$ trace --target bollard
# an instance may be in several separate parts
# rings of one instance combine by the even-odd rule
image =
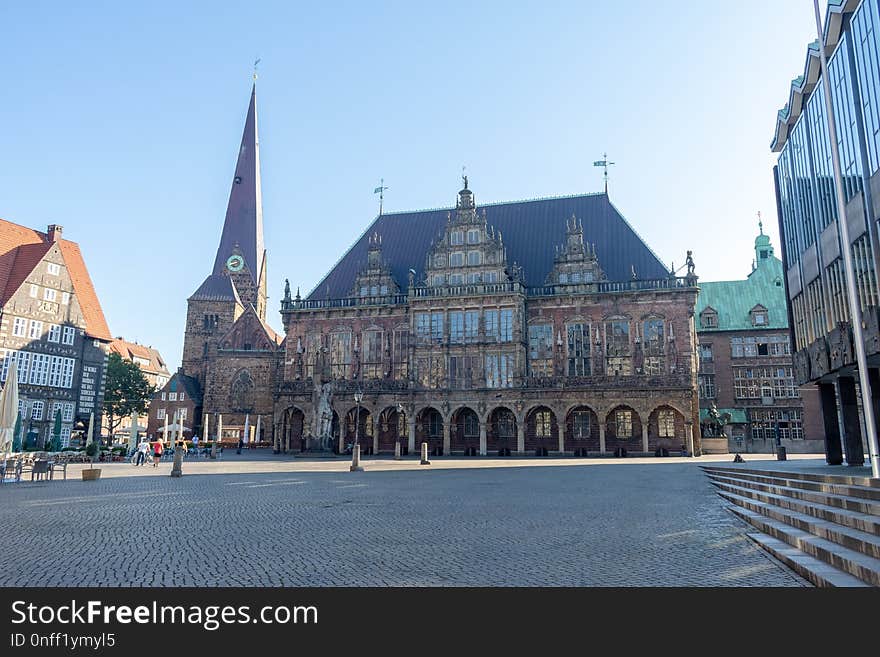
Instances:
[[[428,459],[428,443],[424,441],[421,445],[421,458],[420,465],[430,465],[430,461]]]
[[[350,467],[350,472],[360,471],[364,471],[364,468],[360,464],[360,444],[353,445],[352,454],[352,463]]]
[[[183,450],[182,446],[176,446],[174,452],[173,462],[173,466],[170,475],[172,477],[182,477],[182,454]]]
[[[395,454],[394,459],[397,460],[401,460],[401,447],[399,442],[396,442],[395,447]]]

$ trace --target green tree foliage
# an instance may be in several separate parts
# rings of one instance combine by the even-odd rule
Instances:
[[[104,412],[108,419],[109,432],[112,437],[124,418],[130,416],[133,411],[140,414],[145,411],[155,390],[136,363],[122,358],[117,352],[110,352],[105,380]]]

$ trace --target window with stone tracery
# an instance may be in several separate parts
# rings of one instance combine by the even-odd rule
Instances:
[[[351,332],[333,332],[330,336],[330,356],[331,374],[334,379],[344,379],[348,377],[352,353],[351,346]]]
[[[380,330],[369,330],[363,332],[362,369],[364,379],[378,379],[384,377],[382,358],[383,352],[384,332]]]

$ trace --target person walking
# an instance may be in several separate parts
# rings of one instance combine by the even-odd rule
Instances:
[[[146,463],[148,452],[149,454],[150,445],[148,441],[144,438],[139,444],[137,448],[137,459],[135,465],[138,466],[143,465]]]
[[[161,459],[163,452],[163,446],[161,441],[157,440],[153,446],[153,467],[157,467]]]
[[[194,434],[192,438],[192,448],[195,456],[197,457],[199,453],[198,450],[198,444],[199,440],[198,436]]]
[[[238,445],[237,454],[241,454],[243,445],[244,444],[243,437],[240,437],[239,440]]]

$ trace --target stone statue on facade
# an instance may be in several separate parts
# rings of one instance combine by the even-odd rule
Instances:
[[[332,445],[332,422],[333,412],[331,404],[332,390],[332,384],[328,382],[316,386],[316,392],[318,399],[316,406],[315,426],[316,446],[318,450],[325,451],[330,450]]]

